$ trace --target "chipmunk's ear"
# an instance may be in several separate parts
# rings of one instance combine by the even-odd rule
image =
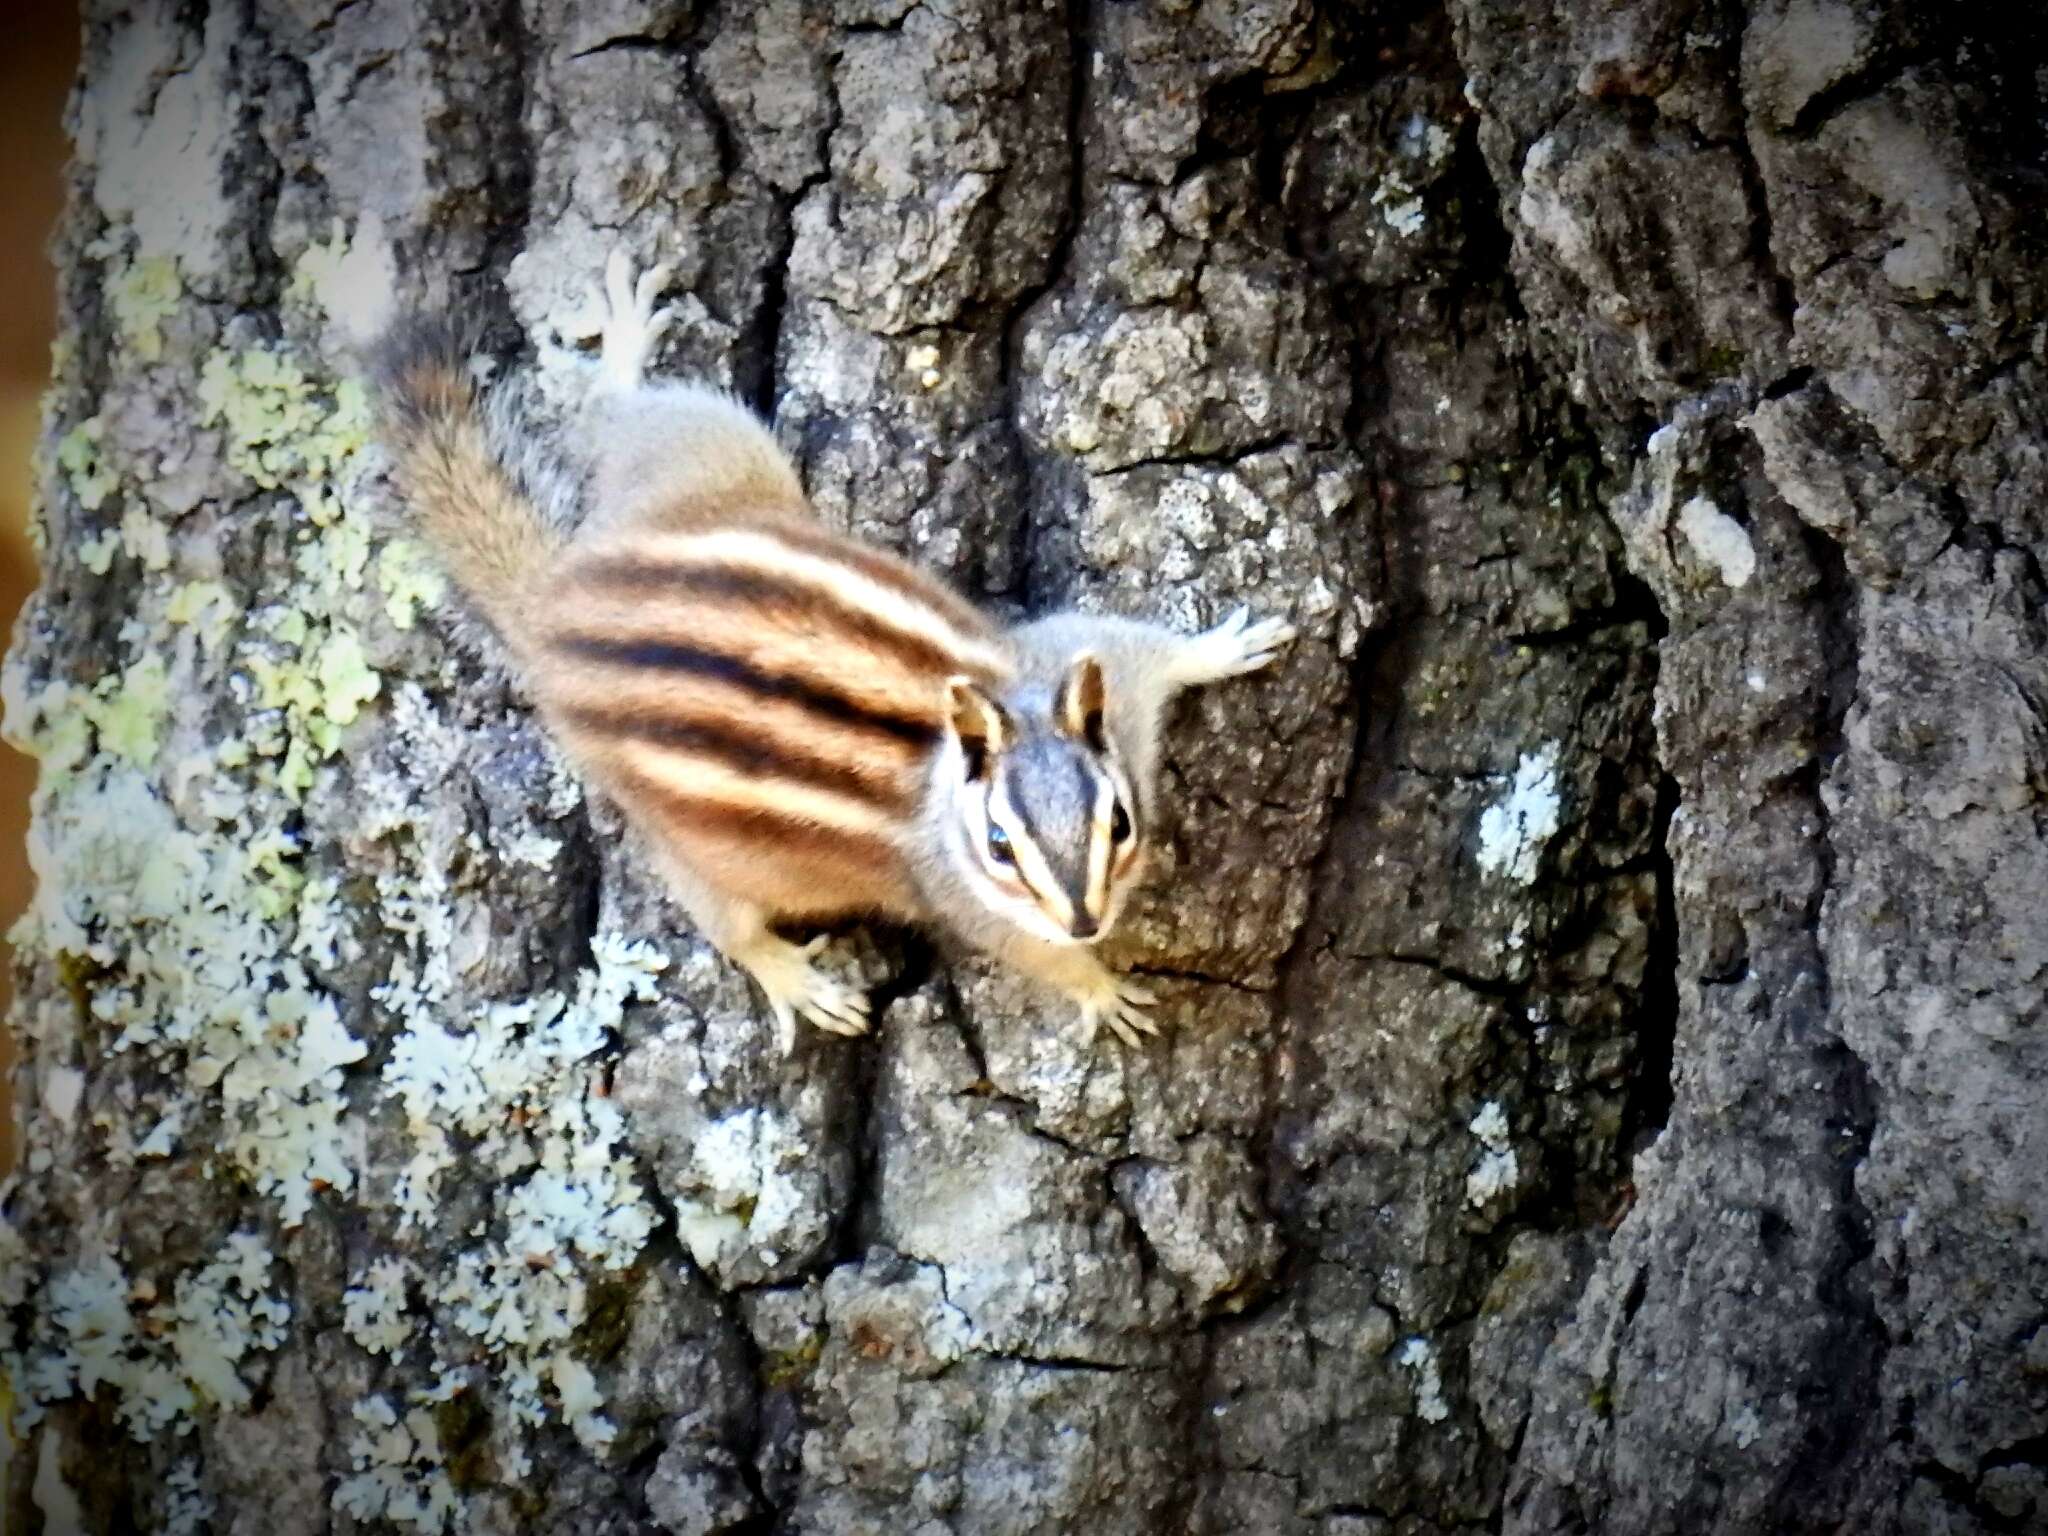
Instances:
[[[959,744],[967,778],[975,781],[985,776],[992,761],[1008,747],[1014,736],[1011,720],[1001,704],[970,678],[955,676],[946,684],[946,716],[948,732]]]
[[[1056,695],[1053,717],[1057,727],[1068,738],[1084,743],[1098,753],[1106,750],[1104,719],[1106,684],[1101,664],[1093,655],[1084,653],[1073,662]]]

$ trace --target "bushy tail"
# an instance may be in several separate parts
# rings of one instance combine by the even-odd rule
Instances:
[[[539,492],[496,401],[484,398],[469,369],[470,348],[459,328],[443,318],[402,322],[387,335],[373,358],[384,440],[393,457],[398,482],[426,538],[450,574],[499,630],[517,642],[540,584],[559,554],[563,538],[544,513]]]

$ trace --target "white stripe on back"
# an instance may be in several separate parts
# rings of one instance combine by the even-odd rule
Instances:
[[[636,558],[698,567],[727,566],[782,577],[824,594],[849,611],[861,614],[899,633],[934,645],[960,658],[961,671],[1008,675],[1012,668],[1008,655],[980,638],[962,632],[940,612],[882,584],[849,565],[787,544],[765,530],[718,529],[705,532],[664,535],[635,542],[632,552]]]

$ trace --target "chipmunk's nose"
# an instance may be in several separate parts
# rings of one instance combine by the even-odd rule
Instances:
[[[1098,934],[1100,925],[1094,917],[1083,912],[1076,915],[1070,927],[1071,935],[1078,940],[1089,940]]]

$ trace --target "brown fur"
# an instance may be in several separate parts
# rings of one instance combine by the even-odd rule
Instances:
[[[537,579],[557,563],[563,542],[508,471],[490,441],[460,335],[444,327],[423,326],[396,335],[386,345],[379,368],[388,445],[393,453],[396,481],[421,520],[424,533],[493,625],[515,643],[522,634]]]
[[[930,755],[942,736],[946,680],[960,675],[994,687],[1005,642],[975,608],[914,566],[810,522],[793,470],[759,429],[730,421],[715,400],[678,435],[633,435],[640,423],[628,420],[618,462],[599,470],[599,504],[575,538],[557,536],[499,456],[456,337],[426,329],[387,349],[383,377],[386,420],[401,483],[444,562],[513,645],[550,727],[584,771],[662,851],[717,891],[784,918],[921,915],[906,856]],[[752,563],[727,561],[694,539],[726,529],[766,536]],[[821,560],[881,589],[868,604],[810,565]]]

